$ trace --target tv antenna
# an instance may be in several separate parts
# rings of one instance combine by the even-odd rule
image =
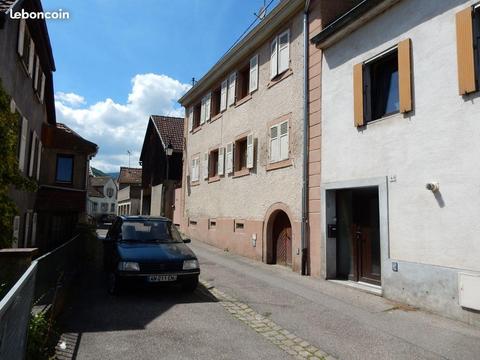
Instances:
[[[263,1],[263,6],[261,6],[258,12],[259,13],[254,13],[254,14],[260,21],[264,19],[266,15],[267,6],[266,4],[266,0]]]
[[[128,158],[128,166],[130,169],[130,163],[131,151],[129,150],[127,150]]]

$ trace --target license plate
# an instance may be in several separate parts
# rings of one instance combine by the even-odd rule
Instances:
[[[148,282],[168,282],[177,280],[177,275],[150,275],[148,278]]]

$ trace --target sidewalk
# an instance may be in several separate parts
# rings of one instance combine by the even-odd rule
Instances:
[[[191,246],[200,259],[202,272],[201,277],[217,289],[240,300],[258,313],[268,317],[277,324],[307,341],[314,346],[340,359],[480,359],[480,329],[472,327],[466,324],[407,307],[380,297],[337,284],[308,277],[303,277],[280,266],[268,265],[228,253],[197,241],[193,241]]]

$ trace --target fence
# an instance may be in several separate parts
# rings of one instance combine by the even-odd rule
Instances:
[[[28,269],[0,302],[0,359],[12,360],[25,358],[27,339],[27,331],[33,305],[51,305],[54,315],[63,301],[66,287],[74,276],[81,262],[83,254],[82,238],[78,235],[66,243],[33,261]]]

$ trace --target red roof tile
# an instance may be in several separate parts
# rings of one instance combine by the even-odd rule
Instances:
[[[118,183],[121,184],[141,184],[142,180],[142,169],[140,168],[135,168],[121,167],[118,179]]]
[[[168,146],[169,142],[172,146],[174,151],[183,151],[183,144],[184,122],[183,118],[172,117],[153,115],[151,117],[158,131],[162,141],[165,146]]]

